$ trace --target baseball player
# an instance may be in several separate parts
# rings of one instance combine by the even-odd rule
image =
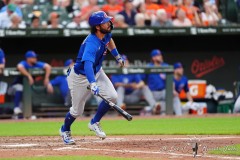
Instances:
[[[184,76],[184,70],[182,64],[179,62],[178,62],[174,64],[174,90],[173,107],[176,116],[177,115],[182,115],[183,108],[181,104],[181,102],[179,96],[180,92],[183,90],[185,91],[188,101],[186,105],[187,109],[193,108],[198,109],[198,104],[194,102],[192,96],[190,94],[188,84],[188,80],[186,76]]]
[[[109,78],[104,72],[102,68],[102,63],[109,49],[111,53],[122,67],[124,66],[124,61],[121,57],[116,48],[116,46],[112,38],[111,31],[113,29],[112,18],[102,11],[98,11],[92,13],[89,18],[89,23],[91,27],[91,32],[85,39],[82,43],[80,47],[78,55],[75,63],[71,70],[69,70],[67,79],[72,99],[72,105],[69,112],[66,115],[64,123],[61,127],[59,131],[64,143],[67,144],[74,144],[75,142],[71,136],[71,131],[70,127],[76,118],[82,115],[86,101],[89,95],[90,94],[97,95],[99,93],[112,102],[116,104],[117,98],[117,93],[114,88]],[[110,107],[105,101],[101,101],[98,107],[97,111],[95,115],[88,124],[88,128],[92,131],[94,131],[97,136],[103,139],[106,138],[105,132],[101,129],[100,122],[101,119],[109,109]],[[90,90],[87,89],[87,86],[90,86]]]
[[[158,105],[159,105],[155,100],[149,88],[144,82],[141,78],[139,74],[119,74],[115,75],[112,75],[111,78],[112,82],[114,85],[116,89],[118,94],[117,105],[121,107],[122,109],[126,109],[126,103],[131,104],[131,103],[135,103],[140,101],[141,96],[145,96],[144,97],[151,108],[153,108]],[[126,56],[124,54],[122,57],[125,61],[125,67],[127,67],[129,66],[129,62]]]
[[[45,62],[37,61],[37,54],[33,51],[30,50],[26,52],[25,55],[26,60],[24,60],[20,62],[17,64],[17,68],[20,72],[23,75],[17,77],[9,89],[8,93],[11,95],[13,94],[14,96],[14,114],[17,115],[21,113],[22,113],[22,111],[20,107],[20,103],[22,99],[23,85],[23,77],[24,76],[26,76],[28,79],[30,85],[33,85],[34,83],[34,78],[28,71],[28,69],[35,68],[43,69],[45,70],[44,85],[47,86],[49,82],[49,78],[51,71],[51,66]]]
[[[4,68],[5,68],[5,56],[4,52],[0,47],[0,75],[2,73]]]
[[[62,97],[64,100],[64,105],[67,106],[71,106],[71,97],[70,92],[68,86],[67,80],[67,76],[65,75],[58,75],[60,76],[56,76],[54,79],[53,78],[47,86],[47,89],[48,93],[53,93],[54,91],[53,85],[54,86],[58,86],[60,90]],[[74,64],[74,63],[73,59],[69,59],[65,61],[64,66],[65,67],[69,67],[71,68]]]
[[[158,108],[153,108],[153,114],[160,114],[160,112],[164,113],[166,109],[165,99],[166,93],[165,87],[166,75],[165,73],[160,73],[156,74],[148,74],[146,75],[146,79],[148,86],[150,89],[156,101],[160,101],[161,105],[160,105],[161,107],[158,106]],[[158,49],[153,49],[151,52],[150,57],[151,55],[151,62],[147,65],[151,67],[158,66],[168,66],[168,64],[163,61],[163,59],[162,52]]]

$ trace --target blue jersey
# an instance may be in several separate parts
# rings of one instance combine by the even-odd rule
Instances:
[[[147,79],[147,83],[149,88],[150,88],[151,91],[160,91],[164,89],[165,89],[166,82],[165,84],[166,76],[166,74],[164,73],[158,73],[156,74],[150,74],[146,75]],[[162,63],[161,66],[168,66],[168,64],[166,63]],[[149,63],[148,66],[153,67],[154,65],[153,63]]]
[[[189,91],[188,83],[188,81],[187,77],[183,76],[182,76],[180,80],[178,80],[174,79],[175,89],[179,94],[184,88],[184,90],[186,93]]]
[[[123,83],[127,84],[134,83],[138,83],[142,81],[140,75],[138,74],[120,74],[118,75],[112,75],[111,78],[112,83],[115,85],[115,83]],[[125,93],[126,94],[131,94],[133,91],[134,90],[130,88],[126,88]]]
[[[107,46],[110,41],[112,35],[110,34],[112,33],[107,33],[104,38],[101,40],[94,34],[89,34],[83,42],[80,47],[80,48],[74,68],[75,73],[78,74],[87,75],[85,74],[84,65],[84,61],[89,61],[93,62],[93,70],[95,75],[101,68],[102,67],[102,63],[107,53]]]
[[[22,65],[25,69],[33,69],[34,68],[39,69],[43,69],[46,63],[44,62],[38,61],[33,65],[32,66],[28,64],[26,60],[24,60],[20,62],[17,64],[20,65],[18,64]],[[18,76],[13,83],[14,84],[20,83],[21,85],[23,82],[23,76]]]
[[[0,64],[5,64],[5,60],[3,59],[5,59],[5,55],[3,51],[3,50],[0,49]]]
[[[60,90],[62,96],[64,99],[67,95],[69,89],[68,87],[67,78],[66,80],[67,76],[63,75],[60,76],[55,77],[52,81],[51,79],[50,84],[51,82],[52,86],[58,86]]]

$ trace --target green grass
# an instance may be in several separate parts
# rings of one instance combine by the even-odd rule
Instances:
[[[138,159],[122,158],[111,157],[97,156],[61,156],[57,157],[38,157],[22,158],[0,158],[0,160],[136,160]]]
[[[237,145],[234,145],[222,147],[212,149],[208,152],[211,154],[220,155],[231,155],[240,156],[240,144],[235,144]]]
[[[217,117],[212,118],[208,117],[195,117],[193,118],[170,118],[148,119],[135,119],[129,122],[123,119],[121,120],[102,120],[102,126],[105,132],[109,135],[158,135],[163,134],[174,135],[191,135],[189,134],[198,135],[240,135],[240,117]],[[58,135],[58,131],[63,122],[46,122],[30,121],[28,122],[14,121],[12,122],[0,122],[0,136],[51,136]],[[87,127],[88,121],[86,120],[76,120],[72,126],[72,135],[94,135],[94,133],[89,131]]]

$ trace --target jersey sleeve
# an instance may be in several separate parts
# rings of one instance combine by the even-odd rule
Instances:
[[[56,86],[60,84],[61,80],[60,76],[58,76],[56,77],[49,82],[52,84],[52,86]]]
[[[27,65],[26,61],[21,61],[17,64],[20,65],[21,65],[26,69],[28,69],[28,65]]]
[[[142,81],[140,74],[136,74],[134,78],[135,82],[138,83]]]
[[[90,61],[94,63],[95,63],[95,59],[97,50],[97,45],[95,43],[91,42],[85,42],[84,46],[85,45],[83,56],[82,59],[82,61]]]
[[[35,65],[36,69],[37,68],[43,69],[46,63],[44,62],[38,61]]]
[[[111,78],[111,80],[113,84],[120,82],[120,80],[119,75],[112,75]]]

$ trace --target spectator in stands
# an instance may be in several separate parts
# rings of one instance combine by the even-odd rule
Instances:
[[[144,4],[145,4],[145,0],[133,0],[133,2],[132,2],[134,7],[137,8],[139,5]]]
[[[135,16],[135,23],[136,23],[135,27],[145,27],[145,18],[143,13],[137,13]]]
[[[70,0],[52,0],[52,5],[57,7],[64,8],[64,9],[70,5]]]
[[[8,4],[7,6],[7,10],[0,13],[0,28],[9,28],[11,25],[11,16],[17,13],[15,13],[16,7],[16,5],[11,3],[12,4]]]
[[[5,69],[5,55],[4,51],[0,48],[0,76],[3,72],[4,67]]]
[[[183,90],[185,91],[188,101],[191,105],[193,103],[193,99],[190,94],[189,92],[188,81],[187,77],[185,76],[184,75],[184,70],[182,64],[179,62],[178,62],[174,64],[174,91],[173,108],[176,115],[182,115],[182,112],[183,110],[179,96],[180,92]]]
[[[144,97],[144,98],[151,107],[152,108],[157,107],[155,106],[160,105],[155,101],[151,92],[147,85],[145,85],[144,80],[143,82],[139,74],[122,74],[118,75],[113,75],[111,76],[111,80],[118,94],[117,104],[123,109],[126,109],[126,104],[136,103],[140,101],[142,96]],[[124,66],[128,67],[129,66],[129,62],[126,56],[122,54],[122,58],[126,59],[125,60],[126,65]]]
[[[216,6],[217,5],[213,5],[209,2],[205,2],[204,5],[204,12],[201,13],[201,18],[204,26],[217,26],[218,24],[219,19],[220,21],[220,17],[218,15],[218,10]]]
[[[33,15],[33,18],[32,16],[31,21],[30,28],[35,28],[33,29],[41,28],[40,19],[40,17]]]
[[[198,13],[200,12],[199,8],[198,8],[192,4],[194,4],[194,1],[192,0],[183,0],[183,4],[182,8],[186,13],[187,18],[189,18],[193,25],[196,26],[201,26],[202,24],[201,19]]]
[[[21,9],[21,8],[14,3],[10,2],[12,3],[10,3],[2,8],[0,11],[0,13],[5,12],[7,12],[9,10],[13,12],[22,18],[23,16]],[[14,0],[13,2],[15,2]]]
[[[167,14],[165,10],[163,9],[158,9],[156,15],[157,13],[157,19],[154,21],[153,22],[151,25],[151,26],[156,27],[171,27],[173,26],[172,21],[172,20],[167,17]]]
[[[186,17],[186,13],[181,8],[177,10],[176,13],[177,18],[173,20],[173,26],[178,27],[188,27],[192,26],[192,24],[190,20]]]
[[[120,14],[116,14],[114,17],[114,22],[113,20],[114,27],[119,28],[127,28],[128,26],[128,25],[125,21],[124,16]]]
[[[102,6],[102,10],[106,12],[107,14],[108,15],[113,17],[121,11],[123,10],[123,6],[120,4],[118,4],[117,0],[107,0],[107,4],[106,4]]]
[[[25,23],[23,23],[21,17],[20,18],[17,14],[13,14],[10,19],[11,19],[11,24],[9,28],[14,29],[20,28],[21,29],[25,29],[26,27]]]
[[[21,6],[26,5],[33,5],[34,1],[35,0],[14,0],[14,3],[17,5],[21,7]]]
[[[156,15],[156,11],[161,8],[159,7],[160,6],[156,4],[151,1],[153,0],[145,0],[146,12],[148,14],[151,16],[152,15]]]
[[[73,28],[77,29],[84,28],[88,28],[89,26],[88,21],[82,20],[81,16],[82,16],[81,12],[77,12],[79,13],[75,13],[73,14],[73,18],[72,22],[68,23],[66,27],[69,28]]]
[[[100,11],[101,9],[99,5],[98,6],[98,1],[96,0],[89,0],[89,5],[86,6],[82,8],[81,12],[82,14],[82,20],[84,20],[88,21],[88,19],[91,14],[92,13],[96,11]]]
[[[59,21],[60,15],[56,12],[51,12],[49,16],[49,23],[47,27],[48,28],[56,28],[54,29],[59,28],[63,28],[63,27],[60,23],[59,25]]]
[[[137,5],[137,9],[136,7],[138,13],[140,13],[144,14],[145,20],[145,24],[146,26],[150,26],[152,22],[156,19],[156,17],[155,13],[149,12],[147,12],[146,5],[145,3],[140,3],[138,7]]]
[[[167,11],[168,18],[174,18],[176,9],[177,8],[168,1],[170,0],[161,0],[161,4],[159,5],[160,9],[165,9],[166,13]]]
[[[9,4],[10,0],[1,0],[0,3],[0,10],[5,6]]]
[[[165,100],[166,96],[165,84],[166,78],[166,74],[164,73],[159,73],[157,74],[147,74],[144,76],[148,86],[150,89],[152,93],[155,100],[156,101],[160,102],[161,107],[155,108],[154,107],[153,114],[165,114],[166,108]],[[148,65],[148,66],[153,67],[163,67],[168,66],[168,64],[164,62],[163,58],[162,53],[159,49],[153,49],[151,52],[150,57],[151,55],[151,61]]]
[[[8,92],[9,95],[14,95],[14,115],[18,115],[22,113],[21,104],[23,88],[23,76],[26,76],[30,85],[33,85],[35,81],[33,76],[32,76],[28,70],[29,69],[36,68],[43,69],[45,70],[45,74],[43,83],[46,88],[49,83],[49,78],[51,71],[51,67],[48,63],[42,62],[37,60],[37,54],[33,51],[30,50],[26,52],[25,57],[26,60],[21,61],[17,64],[17,68],[20,72],[23,75],[16,77],[16,78],[9,89]]]
[[[64,101],[64,105],[69,107],[70,105],[71,107],[71,96],[68,86],[67,80],[67,76],[65,75],[60,75],[51,80],[47,86],[47,89],[48,93],[54,93],[54,86],[55,86],[59,87],[62,97]],[[74,61],[71,59],[69,59],[65,61],[64,66],[65,67],[70,67],[70,68],[74,65]]]
[[[130,26],[134,26],[135,24],[135,18],[134,20],[136,13],[136,12],[132,3],[132,0],[124,0],[124,4],[123,5],[124,9],[120,12],[118,13],[122,15],[123,15],[126,23]]]

